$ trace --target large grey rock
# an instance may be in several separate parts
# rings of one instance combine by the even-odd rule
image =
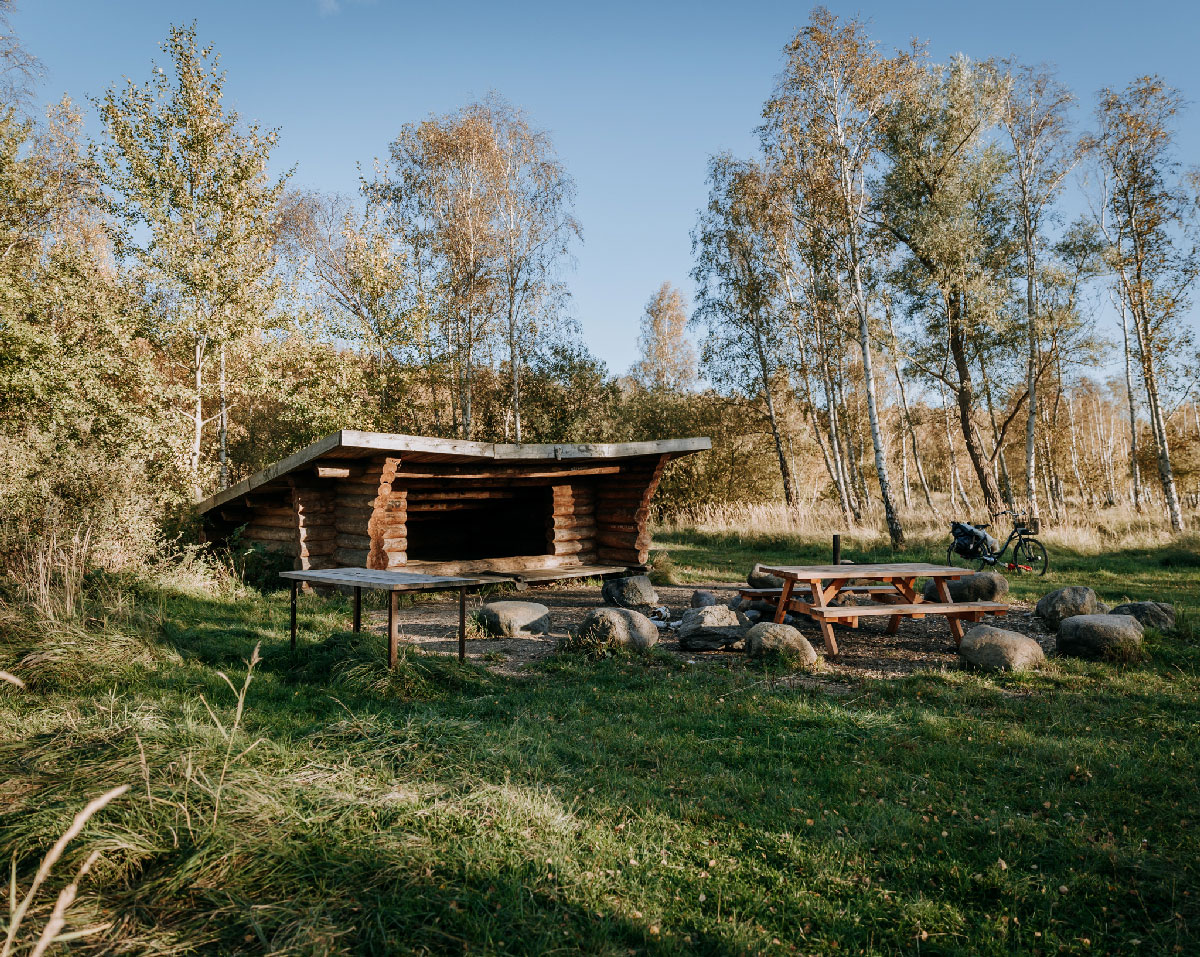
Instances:
[[[1174,629],[1176,621],[1174,606],[1170,603],[1151,601],[1142,601],[1121,604],[1112,609],[1110,615],[1126,615],[1134,617],[1145,627],[1150,627],[1162,632],[1167,632]]]
[[[708,590],[695,590],[692,595],[690,601],[690,607],[704,607],[719,604],[719,600],[716,594]]]
[[[587,614],[580,626],[579,637],[600,643],[643,650],[653,647],[658,641],[659,631],[651,620],[639,612],[629,609],[607,607],[594,609]]]
[[[1063,620],[1074,616],[1103,614],[1108,611],[1107,606],[1100,602],[1092,589],[1084,586],[1068,586],[1045,595],[1038,602],[1035,609],[1036,615],[1044,620],[1051,629],[1056,629]]]
[[[761,564],[756,564],[748,575],[747,580],[750,587],[755,588],[781,588],[783,585],[783,580],[777,576],[763,572]]]
[[[947,582],[951,598],[954,602],[981,601],[996,601],[1002,599],[1009,592],[1009,583],[1004,576],[994,572],[982,572]],[[928,601],[939,601],[935,580],[931,579],[926,582],[923,591],[923,597]]]
[[[680,647],[684,650],[715,650],[732,646],[742,639],[748,620],[726,606],[716,605],[689,609],[684,612],[679,629]]]
[[[991,671],[1022,671],[1037,667],[1045,662],[1045,654],[1037,641],[1020,633],[981,624],[972,628],[964,635],[959,648],[959,654],[965,664],[976,669]]]
[[[745,634],[745,649],[748,654],[755,657],[771,654],[782,654],[798,658],[806,666],[810,667],[817,662],[817,654],[808,641],[797,629],[788,625],[764,622],[753,626]]]
[[[648,577],[644,575],[608,579],[602,586],[602,597],[606,604],[624,608],[640,609],[656,606],[659,602],[658,595]]]
[[[550,616],[547,606],[538,603],[521,601],[498,601],[486,603],[478,612],[478,620],[483,630],[490,635],[506,637],[521,637],[548,632],[550,626]]]
[[[1090,659],[1125,660],[1137,658],[1143,642],[1143,626],[1136,618],[1126,615],[1104,614],[1086,614],[1066,618],[1059,625],[1057,637],[1057,649],[1060,654]]]

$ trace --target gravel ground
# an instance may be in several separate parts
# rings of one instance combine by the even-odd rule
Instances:
[[[959,663],[946,620],[936,616],[920,620],[906,620],[896,635],[886,634],[887,617],[863,617],[857,630],[835,624],[841,655],[825,662],[820,683],[828,686],[831,679],[895,678],[918,671],[956,669]],[[528,672],[529,664],[552,653],[570,629],[577,627],[589,610],[602,604],[598,587],[533,587],[524,592],[489,596],[494,600],[512,599],[538,602],[550,608],[552,627],[550,634],[527,638],[468,639],[466,657],[497,672],[517,677]],[[438,599],[400,609],[401,639],[429,653],[457,654],[457,600]],[[1048,654],[1053,653],[1054,638],[1033,615],[1032,607],[1015,601],[1008,615],[984,621],[1034,637]],[[693,590],[698,587],[714,591],[723,602],[736,594],[737,587],[726,584],[657,587],[661,603],[669,608],[675,621],[688,606]],[[659,647],[696,662],[742,660],[742,652],[682,652],[672,632],[666,631]],[[798,627],[820,653],[823,649],[817,623],[805,620]],[[381,631],[386,628],[386,614],[376,611],[367,616],[370,626]],[[469,596],[470,609],[477,609],[484,600],[475,595]]]

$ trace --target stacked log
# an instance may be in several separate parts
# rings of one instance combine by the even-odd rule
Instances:
[[[403,567],[407,561],[407,490],[401,486],[393,488],[400,463],[400,458],[385,458],[381,469],[377,491],[368,525],[369,550],[365,563],[366,567],[376,569],[392,569]]]
[[[363,467],[351,469],[351,475],[335,480],[334,505],[334,558],[336,565],[344,567],[367,567],[370,548],[369,523],[374,510],[374,504],[378,495],[382,464],[372,462]]]
[[[634,462],[622,468],[621,474],[607,479],[597,490],[596,538],[600,562],[632,565],[644,565],[649,556],[651,537],[648,525],[650,502],[656,490],[669,457],[661,456],[648,462]]]
[[[299,548],[296,513],[290,501],[290,492],[282,491],[268,496],[263,502],[252,509],[242,536],[249,542],[259,544],[270,551],[297,557]]]
[[[292,493],[294,533],[297,540],[296,565],[301,570],[335,567],[336,534],[334,496],[328,488],[299,484],[293,483]]]
[[[592,485],[577,483],[552,485],[551,513],[547,527],[547,554],[555,556],[574,556],[579,564],[595,562],[596,540],[595,493]]]

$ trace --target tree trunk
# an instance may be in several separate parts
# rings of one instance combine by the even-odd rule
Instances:
[[[990,520],[994,521],[1003,510],[1001,494],[979,442],[972,418],[976,400],[967,357],[965,333],[962,321],[962,292],[954,292],[947,298],[948,334],[950,351],[957,378],[954,390],[958,408],[960,425],[967,453],[978,479]]]
[[[1028,399],[1025,441],[1025,471],[1027,508],[1031,525],[1036,528],[1039,515],[1036,481],[1037,374],[1039,351],[1039,340],[1037,322],[1036,270],[1032,225],[1027,214],[1024,218],[1024,235],[1026,258],[1027,355],[1026,372]]]
[[[915,465],[927,505],[934,516],[940,519],[940,515],[932,500],[930,488],[925,474],[908,403],[905,385],[899,369],[899,363],[892,351],[892,369],[897,383],[902,415],[910,441]],[[887,314],[890,335],[894,343],[895,339],[894,328],[889,310]]]
[[[222,342],[219,354],[219,385],[220,401],[219,424],[219,462],[220,466],[219,481],[221,491],[229,487],[228,457],[227,453],[228,417],[226,372],[226,346]]]
[[[508,307],[508,322],[511,384],[515,442],[522,443],[522,429],[520,409],[520,384],[516,326],[515,304],[511,301],[511,295]]]
[[[193,362],[194,384],[193,437],[189,457],[189,465],[195,498],[199,499],[203,495],[200,480],[200,469],[204,420],[203,413],[203,367],[207,343],[205,336],[199,336],[194,343],[194,358]]]
[[[759,361],[761,380],[767,409],[769,424],[774,441],[784,489],[785,502],[789,510],[795,512],[798,506],[793,479],[789,466],[773,397],[769,364],[766,357],[766,351],[762,336],[756,322],[755,346]]]
[[[969,515],[972,509],[972,505],[965,491],[958,466],[950,423],[949,409],[943,393],[942,409],[943,413],[944,427],[951,469],[950,495],[951,507],[956,493],[960,496],[961,500]]]

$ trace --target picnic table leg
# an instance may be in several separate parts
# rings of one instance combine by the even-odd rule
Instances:
[[[354,590],[353,623],[353,631],[357,633],[361,631],[361,611],[362,607],[361,600],[361,588],[356,586]]]
[[[297,639],[297,605],[298,583],[294,578],[291,582],[290,599],[290,641],[291,651],[294,653],[296,649]]]
[[[915,579],[911,581],[895,581],[891,583],[896,592],[908,603],[916,603],[921,600],[915,590]],[[895,615],[890,617],[886,632],[888,634],[897,634],[904,616]]]
[[[466,619],[466,587],[459,588],[459,636],[458,649],[460,663],[465,661]]]
[[[398,591],[389,591],[388,620],[388,666],[393,669],[397,666],[398,658],[399,629],[398,616]]]
[[[958,618],[946,616],[950,630],[955,642],[956,648],[960,646],[964,633],[962,622]],[[953,602],[946,578],[934,578],[936,588],[941,602],[949,604]]]
[[[810,608],[823,609],[827,607],[828,601],[826,594],[835,595],[839,589],[845,582],[835,582],[827,587],[819,580],[808,582],[812,596]],[[828,656],[833,657],[838,655],[838,649],[832,623],[822,616],[813,616],[817,622],[822,636],[825,650]]]
[[[787,613],[788,605],[793,588],[794,582],[790,579],[785,578],[780,595],[774,620],[775,623],[782,623]]]

